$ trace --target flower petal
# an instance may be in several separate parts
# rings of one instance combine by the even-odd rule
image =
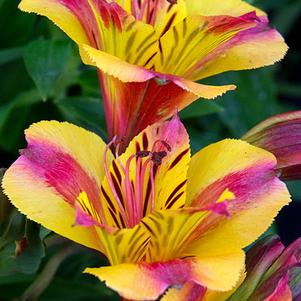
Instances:
[[[19,5],[19,8],[23,11],[36,13],[47,17],[51,20],[58,26],[73,40],[78,44],[84,43],[84,44],[88,43],[88,38],[80,22],[77,18],[66,6],[62,4],[63,2],[56,0],[45,0],[41,1],[33,0],[22,0]]]
[[[243,30],[227,42],[217,48],[201,60],[192,68],[186,72],[186,76],[193,80],[206,78],[213,75],[228,71],[251,69],[257,68],[270,65],[282,59],[288,50],[288,47],[284,41],[283,37],[274,29],[268,27],[268,21],[266,17],[263,16],[256,19],[256,26],[249,29]]]
[[[170,81],[164,74],[142,83],[124,83],[111,77],[109,85],[109,89],[103,89],[110,93],[111,101],[109,97],[105,102],[108,108],[107,121],[110,136],[116,135],[120,138],[125,140],[125,145],[136,135],[150,125],[157,122],[163,121],[172,116],[177,110],[181,110],[196,100],[201,97],[206,98],[213,98],[224,93],[229,90],[233,90],[235,86],[212,86],[202,85],[186,80],[178,78]]]
[[[273,153],[277,159],[277,169],[281,172],[280,178],[284,180],[292,180],[301,178],[301,145],[300,141],[301,137],[301,111],[295,111],[273,116],[260,123],[245,134],[242,139],[254,145],[265,149]]]
[[[256,13],[251,13],[240,17],[220,16],[213,17],[195,16],[188,17],[168,31],[160,38],[159,45],[159,53],[155,60],[155,70],[157,71],[184,77],[193,80],[197,80],[201,78],[198,74],[203,64],[200,63],[234,38],[242,31],[256,26]]]
[[[170,288],[164,295],[161,299],[161,301],[205,301],[204,297],[206,293],[207,289],[193,282],[187,282],[180,288]],[[224,301],[221,299],[219,299],[219,301]]]
[[[99,208],[99,186],[104,173],[101,155],[104,151],[105,143],[96,135],[83,129],[68,123],[61,123],[54,121],[42,121],[31,126],[26,132],[26,138],[28,142],[27,148],[21,152],[21,156],[8,170],[3,180],[3,187],[5,192],[17,208],[29,218],[58,233],[79,243],[99,250],[101,247],[94,228],[74,227],[75,219],[75,209],[78,195],[83,191],[89,196],[92,206],[95,210]]]
[[[145,229],[145,228],[138,225],[133,228],[129,229],[123,229],[115,231],[110,232],[97,227],[97,232],[102,243],[104,251],[103,252],[108,259],[111,265],[117,265],[123,263],[133,263],[143,261],[151,238],[149,233]]]
[[[151,59],[157,51],[157,41],[155,32],[152,26],[136,21],[134,17],[126,13],[126,11],[115,2],[107,3],[107,1],[99,1],[91,0],[83,2],[79,0],[47,0],[43,1],[27,0],[22,0],[19,6],[21,10],[28,12],[34,12],[46,16],[56,24],[72,39],[79,45],[82,58],[85,63],[91,63],[88,57],[83,49],[83,45],[89,45],[103,51],[136,65],[151,66]]]
[[[145,256],[147,262],[169,261],[178,258],[189,258],[198,264],[195,271],[198,279],[190,279],[199,284],[213,290],[222,291],[230,290],[238,280],[241,273],[244,267],[244,254],[242,250],[234,244],[226,250],[220,250],[218,246],[214,246],[219,252],[200,252],[192,253],[189,245],[190,241],[190,236],[194,233],[195,229],[204,222],[207,216],[214,213],[207,211],[196,211],[190,208],[179,210],[172,210],[156,212],[144,218],[141,223],[151,235],[149,248]]]
[[[187,259],[181,259],[164,262],[129,264],[122,264],[109,267],[104,267],[91,269],[86,269],[85,272],[92,274],[99,278],[100,280],[105,281],[108,286],[119,292],[120,295],[128,299],[139,300],[156,300],[169,286],[182,285],[188,281],[192,281],[199,284],[221,290],[225,290],[230,289],[233,284],[237,279],[239,275],[235,275],[235,279],[233,280],[233,273],[228,273],[232,268],[236,269],[236,265],[242,267],[244,258],[243,252],[236,254],[232,254],[223,258],[201,259],[197,258]]]
[[[242,0],[230,0],[226,1],[214,0],[204,0],[200,1],[190,0],[186,0],[187,13],[190,15],[194,15],[213,16],[222,15],[235,16],[237,17],[252,11],[256,11],[256,15],[264,15],[264,12]]]
[[[286,275],[280,279],[276,288],[271,295],[264,299],[263,301],[291,301],[293,300],[292,293],[290,287],[288,283],[289,279],[289,275],[288,274]],[[250,301],[256,301],[259,299],[255,298],[257,299],[250,299]]]
[[[225,300],[229,301],[231,299],[228,299],[235,291],[241,284],[245,278],[245,273],[241,273],[240,278],[232,289],[224,292],[219,291],[215,291],[209,290],[197,284],[192,282],[188,282],[180,288],[170,288],[165,294],[162,299],[162,301],[225,301]]]
[[[141,0],[117,0],[116,2],[120,5],[124,7],[128,13],[132,14],[136,19],[136,20],[140,20],[146,23],[153,25],[159,37],[161,35],[165,32],[175,24],[182,20],[187,16],[186,11],[186,5],[185,0],[178,0],[171,4],[171,1],[161,0],[153,1],[145,0],[139,1]]]
[[[223,214],[215,217],[212,215],[206,222],[202,223],[195,233],[196,242],[191,244],[200,252],[214,253],[218,251],[215,246],[219,245],[220,250],[226,250],[232,243],[243,248],[248,245],[267,229],[280,209],[290,201],[290,196],[285,185],[276,177],[275,173],[276,159],[272,154],[264,150],[250,145],[242,141],[226,139],[205,148],[192,157],[188,173],[187,194],[187,206],[207,207],[218,198],[225,189],[229,189],[235,196],[235,200],[230,201],[227,209],[231,217],[227,219]],[[193,252],[197,252],[193,247]]]

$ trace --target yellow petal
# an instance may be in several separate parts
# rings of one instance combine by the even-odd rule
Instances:
[[[236,253],[226,255],[222,257],[208,258],[205,259],[195,258],[163,262],[158,262],[147,264],[143,263],[137,264],[121,264],[109,267],[95,268],[89,268],[84,271],[93,275],[106,282],[106,285],[117,291],[122,297],[132,300],[156,300],[168,287],[182,285],[188,281],[192,281],[200,285],[222,291],[230,290],[237,281],[244,264],[244,253],[241,251]]]
[[[101,249],[98,237],[93,227],[88,229],[78,226],[73,226],[75,222],[75,205],[76,199],[81,191],[88,193],[95,209],[99,204],[99,187],[104,174],[104,170],[102,158],[106,144],[97,136],[93,133],[71,124],[54,121],[42,121],[31,126],[26,132],[26,138],[28,142],[28,147],[22,151],[20,158],[9,168],[3,180],[3,185],[5,192],[16,207],[29,218],[58,233],[77,242],[97,249]],[[112,155],[108,154],[108,163],[112,160]]]
[[[245,18],[237,18],[225,16],[212,17],[196,16],[190,16],[165,33],[160,40],[160,51],[155,60],[155,70],[161,72],[185,77],[193,80],[197,79],[190,70],[196,68],[201,60],[210,55],[219,48],[220,48],[233,38],[239,32],[255,26],[256,24],[253,17]]]
[[[191,249],[192,255],[200,252],[206,254],[218,254],[228,249],[232,251],[232,246],[245,247],[261,235],[270,225],[280,209],[290,201],[290,196],[285,185],[276,176],[274,169],[276,165],[276,159],[272,154],[264,150],[250,145],[242,141],[228,139],[208,146],[193,156],[188,173],[187,194],[187,205],[206,207],[215,200],[227,187],[235,196],[235,200],[230,201],[228,208],[230,215],[228,219],[224,217],[207,220],[196,232],[196,241],[192,243]]]
[[[186,0],[179,0],[172,4],[165,0],[159,0],[155,1],[143,0],[142,1],[138,0],[133,1],[131,0],[117,0],[116,2],[124,8],[127,12],[131,14],[137,19],[150,24],[154,26],[158,35],[159,36],[171,27],[181,21],[187,16],[186,7]]]
[[[106,146],[106,145],[100,137],[94,133],[74,125],[67,122],[47,121],[42,121],[37,123],[32,124],[25,132],[26,137],[29,139],[40,141],[53,145],[67,153],[73,157],[89,175],[91,175],[100,186],[102,180],[104,176],[104,171],[103,156]],[[107,154],[107,161],[109,165],[112,162],[113,156],[110,150]]]
[[[78,20],[72,12],[58,1],[56,0],[45,0],[41,1],[31,0],[22,0],[19,5],[19,8],[23,11],[27,12],[31,12],[48,17],[52,21],[58,26],[73,40],[78,44],[83,44],[81,43],[88,44],[88,39],[85,32],[82,27],[82,26]]]
[[[252,69],[270,65],[281,60],[285,55],[288,49],[288,47],[284,41],[283,37],[274,29],[267,29],[259,33],[252,34],[252,33],[241,38],[241,41],[231,47],[220,55],[204,64],[196,76],[199,79],[205,78],[222,72],[229,71]]]
[[[38,177],[19,159],[7,170],[3,179],[2,186],[6,195],[8,196],[14,206],[16,206],[20,212],[26,215],[30,219],[57,233],[78,243],[97,250],[102,251],[102,247],[94,228],[88,228],[77,226],[73,226],[75,221],[75,210],[50,187]]]
[[[264,15],[265,13],[259,9],[249,4],[245,1],[239,0],[229,0],[225,1],[215,0],[204,0],[200,1],[190,0],[186,0],[187,11],[188,15],[192,15],[215,16],[219,15],[240,16],[255,10],[257,15]]]

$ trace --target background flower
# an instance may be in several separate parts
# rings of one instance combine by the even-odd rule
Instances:
[[[242,138],[252,144],[265,149],[273,153],[277,159],[277,169],[283,180],[296,180],[301,179],[301,111],[294,111],[274,116],[262,122],[245,134]]]

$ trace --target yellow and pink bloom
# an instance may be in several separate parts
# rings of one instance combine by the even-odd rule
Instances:
[[[225,71],[250,69],[272,64],[282,58],[287,50],[287,46],[278,32],[268,26],[268,20],[264,12],[240,0],[221,1],[217,0],[179,0],[175,1],[161,0],[89,0],[85,1],[75,0],[22,0],[19,6],[21,10],[46,16],[59,26],[66,34],[78,44],[83,61],[98,68],[100,81],[102,89],[108,129],[110,140],[116,135],[123,140],[123,150],[133,137],[150,124],[164,120],[200,97],[210,99],[236,87],[232,85],[220,86],[211,86],[194,82]]]
[[[87,273],[95,275],[125,298],[133,300],[155,300],[171,286],[195,285],[199,290],[228,291],[234,287],[244,270],[244,253],[242,249],[248,245],[267,229],[280,209],[289,202],[290,197],[285,184],[278,179],[275,169],[277,162],[271,153],[242,141],[227,139],[208,146],[191,157],[188,134],[176,115],[172,120],[150,126],[133,139],[124,153],[119,156],[119,142],[116,137],[107,145],[95,134],[67,122],[45,121],[34,124],[26,130],[27,148],[21,151],[21,155],[5,174],[2,184],[4,191],[16,207],[29,218],[65,237],[103,253],[108,259],[111,266],[85,269]],[[112,145],[116,151],[115,156],[110,149]]]

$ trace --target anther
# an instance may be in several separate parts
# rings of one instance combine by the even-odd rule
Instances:
[[[167,0],[168,2],[172,4],[172,5],[177,4],[177,0]]]
[[[136,157],[142,158],[147,157],[150,155],[150,151],[144,150],[143,151],[139,151],[136,153]]]
[[[156,165],[160,165],[162,164],[162,160],[166,155],[167,157],[167,152],[165,151],[161,151],[159,152],[152,152],[152,154],[151,158],[152,162]]]

